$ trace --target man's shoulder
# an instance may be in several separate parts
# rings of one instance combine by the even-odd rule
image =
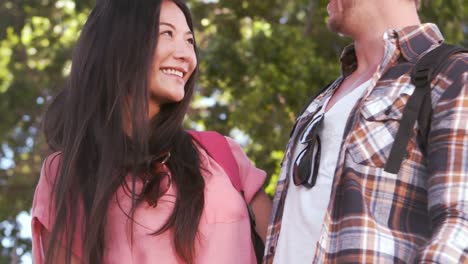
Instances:
[[[467,48],[465,52],[459,52],[454,54],[447,59],[449,64],[459,64],[461,68],[462,66],[465,67],[465,70],[467,70],[466,67],[468,66],[468,50]]]
[[[457,52],[448,57],[447,60],[449,62],[454,62],[458,61],[464,63],[465,65],[468,61],[468,48],[460,46],[456,46],[462,49],[464,50],[462,50]]]
[[[453,54],[446,59],[444,65],[445,63],[443,70],[438,74],[442,74],[452,79],[457,78],[462,74],[468,72],[468,49],[464,49],[466,50],[462,52],[458,52]]]
[[[445,76],[445,78],[453,79],[458,77],[461,74],[468,71],[468,49],[460,46],[443,44],[437,47],[433,47],[429,49],[425,52],[420,55],[414,66],[420,70],[429,66],[433,77],[438,76]]]

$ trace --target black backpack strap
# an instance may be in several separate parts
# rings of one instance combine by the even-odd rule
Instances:
[[[421,57],[414,67],[411,76],[412,82],[415,86],[415,90],[408,100],[403,111],[401,122],[391,149],[388,160],[385,166],[385,171],[391,173],[397,174],[403,160],[407,154],[406,150],[408,142],[413,133],[413,128],[417,118],[418,119],[419,131],[423,139],[423,147],[426,148],[432,112],[431,93],[431,82],[432,78],[442,71],[448,58],[455,53],[468,51],[466,49],[447,44],[442,44]]]

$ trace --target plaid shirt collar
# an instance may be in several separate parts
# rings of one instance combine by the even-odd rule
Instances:
[[[429,50],[431,46],[441,44],[444,40],[444,39],[440,31],[436,25],[431,23],[411,26],[400,29],[392,29],[385,32],[383,38],[386,43],[395,43],[398,51],[399,51],[397,55],[401,54],[403,59],[414,64],[425,51]],[[357,66],[357,60],[354,47],[354,43],[346,46],[342,52],[340,57],[342,76],[346,77],[356,70]]]

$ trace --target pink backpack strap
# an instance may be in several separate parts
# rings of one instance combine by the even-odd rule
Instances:
[[[234,157],[228,142],[224,136],[214,131],[209,131],[201,132],[190,130],[188,132],[192,137],[196,141],[203,147],[210,157],[211,157],[222,167],[229,177],[234,188],[241,194],[245,202],[245,197],[242,188],[239,174],[239,170],[237,162]],[[251,240],[255,251],[255,255],[258,263],[262,263],[264,249],[264,245],[255,228],[256,225],[255,220],[255,216],[250,205],[246,201],[246,206],[248,210],[251,230]]]
[[[242,191],[242,187],[239,174],[239,170],[237,162],[234,157],[231,150],[230,146],[225,137],[217,132],[213,131],[209,131],[199,132],[201,131],[188,130],[188,132],[197,143],[201,145],[208,154],[211,157],[221,166],[229,177],[233,186],[234,186],[236,190],[240,192]]]

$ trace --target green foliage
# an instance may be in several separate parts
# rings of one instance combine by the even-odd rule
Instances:
[[[250,158],[261,168],[265,169],[271,177],[265,185],[267,193],[273,194],[285,145],[296,114],[313,94],[339,74],[338,56],[342,48],[350,40],[336,36],[325,28],[327,0],[305,0],[291,1],[269,0],[257,1],[235,0],[203,1],[190,0],[189,3],[194,14],[198,42],[201,49],[199,91],[188,120],[188,125],[222,132],[241,139]],[[15,219],[18,213],[29,210],[42,161],[47,150],[40,132],[40,121],[44,108],[63,83],[69,71],[72,48],[94,0],[4,0],[0,5],[0,141],[0,263],[11,261],[30,250],[30,241],[17,235],[19,228]],[[449,42],[467,45],[466,37],[468,30],[466,9],[468,2],[461,0],[433,0],[422,3],[421,20],[436,22]]]

